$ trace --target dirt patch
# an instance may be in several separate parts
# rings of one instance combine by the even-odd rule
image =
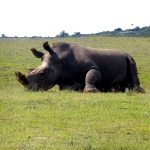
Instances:
[[[34,139],[47,139],[49,137],[45,136],[38,136],[34,137]]]

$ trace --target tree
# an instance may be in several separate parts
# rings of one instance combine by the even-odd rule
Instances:
[[[63,30],[64,31],[60,32],[60,34],[55,37],[68,37],[70,35],[68,33]]]
[[[141,30],[140,29],[140,28],[141,27],[137,26],[132,30],[137,31]]]
[[[5,34],[2,34],[2,38],[5,38],[6,37]]]
[[[138,26],[134,27],[136,28],[130,29],[128,30],[130,31],[140,31],[140,27]]]
[[[113,30],[119,32],[123,30],[120,28],[116,28],[117,29]]]
[[[75,33],[71,36],[74,37],[81,37],[81,33],[79,32],[73,32]]]

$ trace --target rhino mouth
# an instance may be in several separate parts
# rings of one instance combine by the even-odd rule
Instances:
[[[39,91],[40,89],[40,87],[36,84],[32,83],[29,83],[25,86],[24,86],[26,90],[35,91]]]
[[[33,91],[46,91],[53,87],[53,85],[49,85],[48,87],[44,86],[40,86],[37,84],[34,83],[30,83],[26,85],[25,88],[26,90]]]

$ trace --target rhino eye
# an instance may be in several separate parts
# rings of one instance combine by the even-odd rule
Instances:
[[[44,72],[40,72],[40,78],[42,78],[46,75],[45,74]]]

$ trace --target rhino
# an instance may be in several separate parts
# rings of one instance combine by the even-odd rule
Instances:
[[[134,91],[143,93],[146,91],[140,86],[140,82],[138,76],[137,70],[136,63],[132,56],[125,52],[118,50],[112,49],[114,50],[106,49],[99,49],[83,47],[73,43],[59,42],[53,43],[51,48],[48,42],[44,42],[43,47],[48,53],[44,53],[33,48],[31,50],[34,56],[41,59],[41,65],[36,68],[30,68],[28,74],[23,74],[20,72],[15,72],[16,78],[26,89],[35,91],[42,90],[46,91],[50,89],[56,85],[58,85],[60,90],[65,89],[81,90],[85,92],[96,92],[98,91],[107,92],[112,90],[125,92],[126,87],[130,90],[134,90]]]

